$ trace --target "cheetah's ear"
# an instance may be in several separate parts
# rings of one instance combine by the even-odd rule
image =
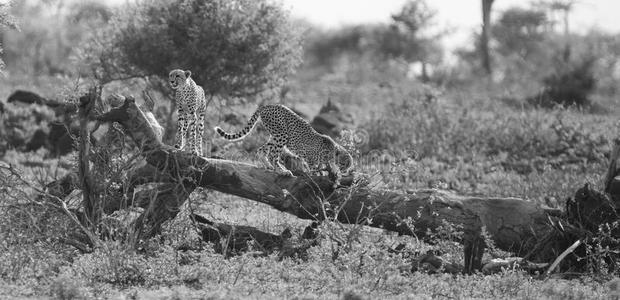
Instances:
[[[184,71],[186,78],[190,78],[191,74],[191,71],[187,70],[185,71]]]

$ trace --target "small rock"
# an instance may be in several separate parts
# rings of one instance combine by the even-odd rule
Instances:
[[[37,104],[41,104],[46,101],[45,100],[44,98],[35,93],[28,91],[20,90],[16,90],[14,93],[9,96],[7,101],[8,103],[15,102],[19,102],[31,104],[35,103]]]
[[[350,113],[343,113],[338,106],[329,100],[320,110],[319,114],[311,122],[312,127],[318,132],[329,136],[335,138],[339,137],[341,131],[348,128],[352,128],[354,124],[353,117]]]

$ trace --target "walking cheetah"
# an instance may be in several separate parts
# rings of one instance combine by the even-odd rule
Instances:
[[[189,151],[202,157],[203,153],[203,142],[204,118],[206,111],[206,100],[203,88],[195,83],[191,77],[191,71],[187,70],[174,69],[169,74],[169,79],[172,89],[176,91],[175,96],[175,100],[178,111],[178,127],[175,140],[175,148],[182,150],[189,145]],[[189,138],[186,142],[186,134],[189,129]]]
[[[240,140],[247,136],[260,118],[270,134],[270,140],[258,149],[258,153],[269,168],[288,175],[292,175],[291,171],[284,168],[281,159],[282,152],[286,150],[299,157],[305,162],[305,167],[311,171],[318,171],[327,170],[330,175],[335,175],[338,182],[341,173],[349,171],[352,164],[352,156],[340,145],[327,135],[320,134],[313,129],[310,124],[287,107],[277,104],[267,104],[259,107],[250,118],[246,126],[239,132],[232,134],[224,132],[219,126],[214,129],[221,136],[228,140]]]

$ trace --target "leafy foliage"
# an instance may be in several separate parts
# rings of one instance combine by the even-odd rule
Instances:
[[[226,94],[236,96],[254,95],[282,84],[299,62],[300,46],[298,39],[288,20],[287,14],[279,6],[268,1],[241,0],[237,1],[214,0],[208,1],[188,0],[162,1],[145,0],[125,6],[114,15],[108,33],[95,38],[102,44],[91,48],[95,53],[96,64],[95,75],[104,81],[130,76],[156,76],[167,79],[168,72],[175,68],[189,69],[197,83],[203,86],[207,94]]]
[[[332,70],[339,59],[347,56],[357,61],[361,58],[369,59],[378,66],[383,65],[390,60],[402,60],[407,63],[416,62],[429,62],[438,63],[441,59],[441,46],[436,42],[443,33],[430,33],[435,18],[436,12],[429,8],[424,0],[413,0],[405,3],[398,13],[392,16],[392,21],[388,24],[347,26],[339,29],[325,32],[317,29],[311,29],[306,40],[305,53],[308,65],[321,66]]]
[[[429,8],[425,1],[421,0],[411,0],[406,2],[397,14],[392,15],[392,23],[388,31],[382,34],[383,41],[379,42],[380,53],[385,53],[392,57],[403,58],[406,62],[425,61],[437,61],[441,59],[438,55],[441,51],[439,44],[435,41],[442,35],[438,34],[429,35],[427,31],[432,27],[437,12]]]
[[[596,82],[593,69],[596,58],[588,58],[580,62],[564,64],[558,63],[561,67],[555,72],[543,79],[544,87],[543,91],[537,96],[529,100],[534,103],[545,107],[549,107],[557,104],[565,106],[569,106],[573,105],[580,106],[587,106],[591,104],[589,94],[593,92]]]
[[[374,28],[370,26],[352,26],[342,28],[332,32],[324,32],[317,29],[310,29],[305,42],[304,53],[306,57],[305,61],[307,65],[329,67],[334,64],[339,57],[345,54],[355,56],[363,55],[364,49],[363,40],[372,35]]]
[[[545,37],[544,27],[547,21],[545,13],[536,9],[516,8],[510,8],[502,13],[501,17],[492,27],[492,34],[498,45],[496,50],[502,55],[507,56],[511,54],[515,54],[525,59],[539,51]]]
[[[11,1],[7,2],[0,3],[0,25],[15,29],[17,28],[17,24],[13,17],[9,14],[9,10],[11,5]]]
[[[73,57],[78,46],[89,34],[93,28],[101,27],[101,23],[110,13],[108,7],[94,1],[90,0],[68,4],[63,1],[16,1],[12,7],[11,11],[15,18],[22,20],[36,19],[36,22],[25,21],[20,23],[19,30],[8,30],[2,33],[5,44],[5,56],[9,69],[14,73],[25,73],[35,77],[45,75],[59,76],[80,73],[76,69]]]
[[[2,2],[4,3],[0,3],[0,28],[3,27],[7,27],[15,29],[17,28],[17,24],[13,18],[9,13],[10,6],[11,2]],[[0,70],[4,67],[4,63],[2,59],[0,57]],[[0,42],[0,56],[2,53],[2,45]]]

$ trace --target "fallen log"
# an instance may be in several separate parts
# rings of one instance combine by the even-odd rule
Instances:
[[[192,217],[197,224],[201,232],[202,240],[213,243],[215,251],[228,257],[237,254],[249,251],[252,244],[254,249],[262,254],[269,254],[277,250],[281,250],[287,246],[287,242],[292,236],[291,232],[289,228],[285,229],[280,235],[273,234],[259,230],[253,227],[247,226],[232,225],[214,222],[207,219],[199,215],[193,214]]]

